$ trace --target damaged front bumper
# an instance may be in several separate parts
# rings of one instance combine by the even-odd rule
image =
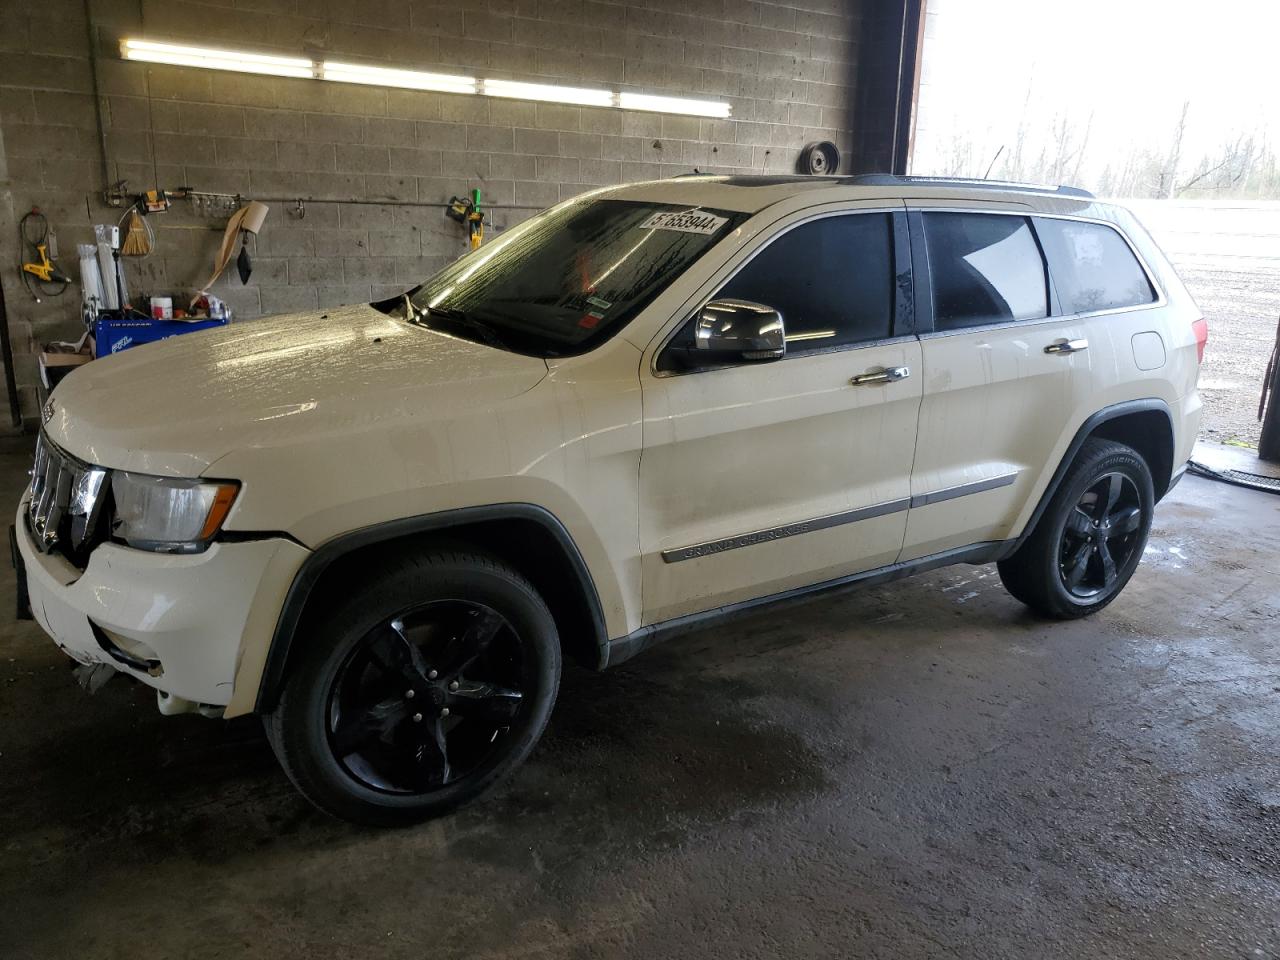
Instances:
[[[65,653],[81,664],[107,665],[158,690],[162,712],[182,712],[200,705],[223,707],[231,704],[246,635],[273,627],[286,588],[310,551],[284,537],[213,544],[203,553],[182,555],[154,553],[107,542],[95,548],[83,572],[56,553],[40,553],[25,521],[27,503],[21,503],[11,537],[20,584],[25,580],[31,615]]]

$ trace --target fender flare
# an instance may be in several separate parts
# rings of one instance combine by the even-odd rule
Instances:
[[[1154,412],[1163,413],[1167,419],[1171,437],[1176,437],[1172,413],[1167,403],[1157,397],[1123,402],[1106,407],[1094,413],[1083,422],[1077,431],[1023,530],[1017,538],[1007,543],[1007,547],[998,559],[1004,559],[1012,555],[1030,535],[1043,515],[1083,444],[1099,426],[1109,421],[1135,413]]]
[[[347,533],[325,542],[310,555],[295,576],[278,617],[260,680],[254,707],[255,712],[264,713],[273,709],[283,687],[289,655],[297,629],[315,587],[326,570],[337,560],[355,550],[415,534],[440,532],[477,523],[510,520],[532,521],[549,533],[564,552],[586,603],[602,664],[608,650],[608,637],[598,593],[588,567],[571,535],[560,520],[545,508],[529,503],[507,503],[461,508],[385,522]]]

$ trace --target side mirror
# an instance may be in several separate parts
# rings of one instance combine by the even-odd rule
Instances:
[[[730,299],[717,299],[705,304],[697,318],[694,331],[694,356],[705,356],[708,360],[717,359],[765,360],[782,358],[785,354],[785,329],[782,315],[774,308],[754,302]]]

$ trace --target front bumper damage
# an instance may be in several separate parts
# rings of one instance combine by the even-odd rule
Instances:
[[[203,706],[204,712],[231,704],[237,681],[257,685],[258,671],[238,677],[246,645],[256,648],[273,628],[288,585],[310,551],[289,539],[275,538],[215,543],[200,554],[159,554],[105,542],[94,549],[83,572],[58,554],[38,551],[26,520],[27,502],[23,499],[11,537],[20,584],[25,580],[30,614],[66,654],[81,664],[109,666],[158,690],[162,712],[177,712]],[[252,694],[234,699],[252,702]]]

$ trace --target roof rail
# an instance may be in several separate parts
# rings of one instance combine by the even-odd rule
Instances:
[[[921,176],[909,176],[879,173],[854,175],[842,179],[846,184],[860,186],[912,186],[971,187],[977,189],[1005,190],[1056,194],[1095,200],[1095,195],[1089,191],[1077,187],[974,178]]]

